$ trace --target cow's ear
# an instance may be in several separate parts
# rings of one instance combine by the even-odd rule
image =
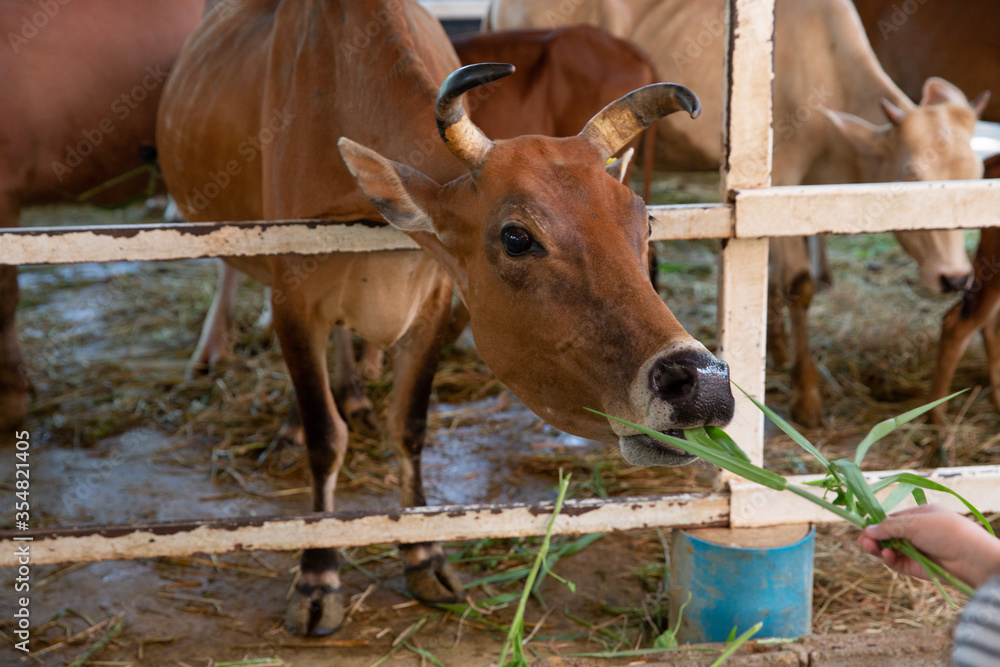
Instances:
[[[982,114],[990,100],[991,94],[990,90],[986,90],[982,92],[973,100],[971,104],[976,114],[977,118],[981,118]]]
[[[968,100],[961,90],[953,84],[945,80],[938,77],[930,77],[924,83],[920,105],[925,106],[935,104],[953,103],[956,104],[967,104]]]
[[[345,137],[341,137],[338,144],[342,157],[368,199],[388,222],[402,231],[411,234],[423,232],[436,234],[431,217],[419,201],[432,201],[440,186],[418,171],[406,165],[389,160],[376,152]]]
[[[884,155],[887,148],[885,138],[885,134],[882,129],[853,114],[822,108],[822,110],[838,133],[860,152],[873,155]]]
[[[623,184],[627,173],[629,165],[634,154],[634,149],[630,147],[618,158],[608,163],[605,168],[608,174]]]

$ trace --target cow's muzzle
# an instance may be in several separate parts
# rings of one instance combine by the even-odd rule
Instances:
[[[731,390],[728,365],[711,354],[699,344],[665,352],[645,365],[632,395],[637,408],[645,412],[645,425],[669,435],[683,438],[683,429],[707,425],[724,426],[730,422],[734,413],[735,402]],[[647,465],[678,466],[692,462],[696,457],[644,434],[636,433],[634,429],[617,429],[622,456],[632,465]]]
[[[729,368],[727,364],[707,352],[690,349],[673,353],[658,360],[652,367],[649,374],[650,389],[655,397],[672,407],[671,423],[673,427],[686,428],[710,424],[727,425],[734,415],[734,400],[730,386]]]

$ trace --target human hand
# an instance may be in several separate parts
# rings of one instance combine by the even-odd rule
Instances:
[[[923,505],[896,512],[879,524],[867,526],[859,537],[859,543],[868,553],[881,558],[891,568],[898,572],[925,579],[930,578],[921,565],[895,550],[879,547],[879,542],[895,538],[909,540],[915,547],[956,577],[975,588],[994,575],[1000,574],[1000,541],[977,523],[939,505]]]

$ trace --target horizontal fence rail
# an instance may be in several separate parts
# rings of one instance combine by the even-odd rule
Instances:
[[[1000,181],[946,181],[936,182],[776,187],[735,191],[735,204],[704,204],[648,207],[653,219],[653,240],[686,240],[704,238],[750,238],[831,233],[846,234],[939,229],[973,229],[1000,225]],[[193,258],[287,254],[315,254],[418,249],[417,244],[400,231],[377,221],[338,222],[326,220],[300,220],[114,225],[95,227],[43,227],[0,230],[0,264],[20,265],[111,261],[166,260]]]
[[[244,518],[85,528],[0,532],[0,544],[16,545],[30,539],[31,562],[36,564],[179,556],[195,553],[217,554],[245,550],[289,550],[314,547],[338,547],[390,543],[412,543],[433,540],[445,541],[544,535],[553,510],[552,502],[537,505],[509,504],[407,508],[388,514],[315,514],[277,518]],[[655,527],[727,526],[730,500],[727,494],[674,494],[669,496],[574,500],[566,500],[553,528],[554,535],[605,532]],[[14,566],[19,562],[15,547],[0,550],[0,566]]]
[[[168,260],[211,257],[289,254],[316,254],[419,249],[418,245],[405,234],[380,221],[339,222],[328,220],[296,220],[292,221],[245,221],[239,222],[112,225],[96,227],[46,227],[7,229],[0,231],[0,264],[21,265],[91,262]],[[728,237],[732,235],[732,208],[719,204],[652,207],[654,239],[667,240]]]

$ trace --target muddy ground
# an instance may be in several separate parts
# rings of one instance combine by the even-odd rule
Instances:
[[[185,380],[185,367],[214,287],[214,265],[209,260],[23,268],[20,327],[36,390],[27,426],[32,439],[32,522],[35,527],[292,513],[308,507],[307,477],[298,451],[284,451],[260,465],[256,459],[276,433],[289,405],[290,387],[274,341],[252,329],[263,290],[251,284],[241,294],[238,353],[212,375]],[[32,573],[33,655],[26,664],[156,665],[267,664],[371,666],[390,654],[388,665],[478,666],[495,660],[514,609],[502,596],[519,593],[538,538],[448,545],[468,586],[469,604],[443,610],[416,604],[404,592],[402,569],[392,545],[344,550],[344,588],[353,603],[346,626],[330,639],[301,640],[281,628],[284,603],[298,561],[293,553],[243,553],[221,556],[35,567]],[[671,470],[627,468],[615,449],[562,434],[541,423],[492,378],[467,341],[447,351],[436,384],[425,465],[430,504],[530,501],[554,498],[558,468],[572,473],[574,497],[652,494],[710,489],[714,471],[706,464]],[[830,240],[835,286],[817,297],[812,312],[814,348],[825,380],[826,423],[806,433],[831,456],[847,456],[871,424],[919,405],[926,394],[941,317],[955,297],[928,297],[915,288],[915,267],[887,234]],[[528,607],[528,633],[537,630],[529,645],[539,656],[647,648],[665,628],[664,545],[668,536],[656,530],[557,540],[554,573],[576,584],[575,593],[549,575]],[[932,585],[897,577],[859,551],[849,528],[824,527],[817,542],[813,632],[820,634],[947,626],[955,616]],[[975,391],[950,410],[954,422],[942,431],[917,422],[900,429],[869,457],[871,468],[919,467],[938,446],[958,465],[998,461],[1000,420],[990,406],[987,390]],[[715,328],[715,243],[665,243],[661,249],[662,294],[688,330],[711,347]],[[386,510],[395,506],[397,480],[388,448],[380,437],[352,436],[352,450],[338,489],[338,509]],[[140,208],[116,213],[61,207],[28,211],[26,225],[109,224],[141,220]],[[767,465],[785,474],[814,470],[783,435],[771,433],[766,450]],[[980,387],[986,383],[983,351],[977,341],[964,358],[954,386]],[[0,570],[0,634],[12,638],[13,571]],[[703,200],[714,184],[709,181],[661,181],[674,200]],[[768,403],[786,413],[788,377],[785,371],[768,372]],[[381,411],[391,383],[391,372],[367,389]],[[13,466],[0,463],[0,494],[13,497]],[[21,655],[2,642],[0,664],[20,664]],[[0,528],[12,528],[12,511],[2,510]],[[14,461],[8,433],[0,455]]]

